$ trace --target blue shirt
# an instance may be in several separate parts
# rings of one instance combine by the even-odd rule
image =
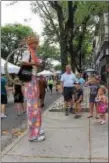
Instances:
[[[7,82],[6,78],[2,77],[1,80],[1,95],[6,95],[7,94],[6,89]]]
[[[63,82],[63,86],[66,87],[73,87],[74,86],[74,82],[76,82],[77,81],[76,76],[72,73],[69,74],[65,73],[61,76],[61,82]]]
[[[85,82],[86,81],[82,78],[81,78],[78,80],[81,85],[83,85]]]

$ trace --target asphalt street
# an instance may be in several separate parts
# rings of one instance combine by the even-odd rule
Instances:
[[[9,101],[7,107],[6,111],[7,113],[7,118],[1,120],[1,133],[2,137],[1,142],[1,146],[2,150],[11,143],[19,136],[18,131],[23,130],[25,130],[27,127],[27,115],[25,114],[20,115],[22,116],[17,116],[16,113],[13,101],[13,98],[10,94],[9,98],[10,97],[8,101]],[[45,110],[56,100],[60,97],[60,94],[56,93],[54,89],[54,91],[52,95],[51,94],[47,92],[45,99],[45,106],[44,110]]]

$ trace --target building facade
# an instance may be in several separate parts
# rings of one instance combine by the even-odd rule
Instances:
[[[100,28],[98,36],[95,37],[94,42],[94,48],[95,64],[95,68],[101,76],[102,75],[105,73],[106,73],[106,66],[108,61],[109,63],[109,13],[104,13],[102,18],[100,20]]]

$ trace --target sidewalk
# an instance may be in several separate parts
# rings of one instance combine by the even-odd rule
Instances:
[[[81,119],[74,119],[74,115],[70,114],[69,116],[65,116],[62,108],[63,102],[63,97],[61,97],[54,103],[52,105],[48,110],[44,112],[43,117],[43,127],[45,131],[46,140],[43,142],[36,142],[30,143],[28,140],[27,135],[27,131],[20,137],[11,145],[5,149],[2,153],[2,162],[108,162],[108,123],[102,126],[101,127],[95,119],[96,118],[90,119],[87,118],[88,113],[87,112],[83,113],[83,115]],[[88,96],[89,92],[88,88],[85,88],[84,95],[84,101],[83,106],[88,109]],[[53,111],[48,111],[51,110]]]
[[[49,110],[47,110],[43,115],[43,127],[45,131],[46,140],[42,142],[36,142],[30,143],[27,138],[27,131],[15,142],[4,151],[3,150],[2,157],[2,162],[108,162],[108,124],[106,124],[102,126],[99,125],[94,118],[91,120],[87,119],[87,114],[89,113],[83,113],[83,115],[81,119],[74,119],[72,113],[68,116],[64,116],[64,112],[49,112]],[[60,98],[56,103],[52,105],[50,109],[57,106],[61,104],[62,100],[62,98]]]
[[[27,127],[27,115],[25,114],[20,115],[22,116],[17,116],[16,113],[15,107],[14,105],[13,96],[11,92],[10,93],[8,96],[8,104],[6,108],[7,118],[3,119],[1,119],[1,150],[3,151],[5,147],[12,143],[15,139],[19,137],[19,135],[21,135]],[[45,99],[45,106],[43,110],[44,112],[49,106],[50,108],[50,105],[60,97],[60,94],[57,94],[54,90],[52,96],[47,92]]]

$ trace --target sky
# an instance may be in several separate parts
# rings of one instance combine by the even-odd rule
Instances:
[[[30,2],[28,1],[20,1],[13,5],[9,6],[6,5],[10,3],[9,1],[1,1],[1,25],[4,25],[10,23],[20,23],[25,25],[29,25],[35,32],[41,36],[41,34],[43,30],[43,23],[41,21],[40,17],[36,14],[32,13],[31,9],[30,8]],[[26,22],[23,20],[29,18],[31,19]]]
[[[42,38],[41,35],[43,31],[43,23],[42,23],[40,18],[38,14],[36,14],[32,13],[30,6],[30,2],[28,1],[20,1],[13,5],[9,6],[10,5],[6,6],[11,2],[7,1],[1,1],[1,25],[3,26],[9,23],[15,24],[13,23],[19,23],[30,26],[40,37],[40,42],[44,41],[43,40],[43,36]],[[53,64],[57,65],[60,62],[54,61],[53,60]],[[23,20],[28,19],[28,21],[26,22]]]

